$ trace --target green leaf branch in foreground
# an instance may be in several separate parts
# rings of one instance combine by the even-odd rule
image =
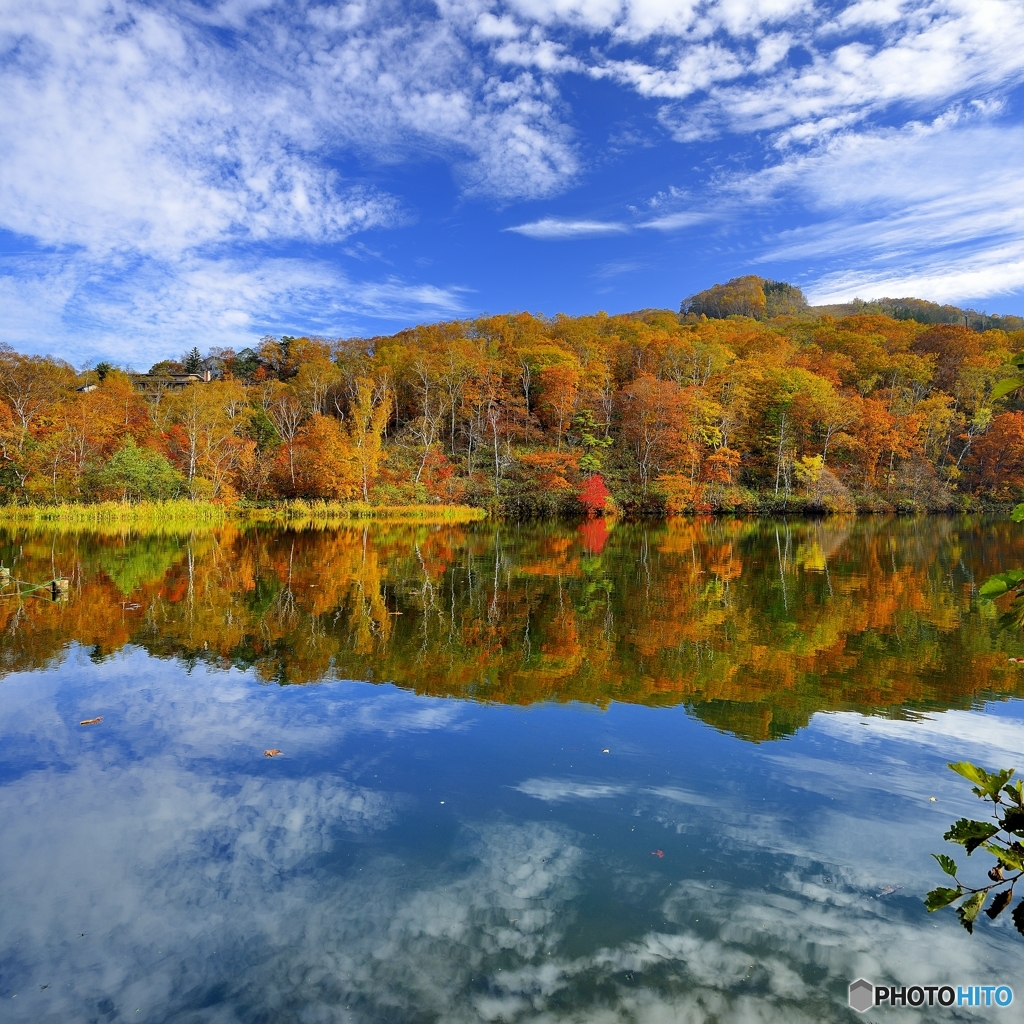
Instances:
[[[956,882],[956,888],[941,886],[930,891],[924,900],[927,911],[932,912],[957,903],[957,914],[966,931],[973,933],[975,921],[991,895],[991,902],[985,912],[992,921],[1012,903],[1016,884],[1024,874],[1024,846],[1020,841],[1024,836],[1024,784],[1021,779],[1011,782],[1015,769],[988,771],[970,762],[949,763],[949,768],[973,784],[972,791],[982,800],[992,804],[991,821],[959,818],[944,835],[945,840],[963,846],[968,857],[979,847],[996,860],[987,873],[989,884],[974,888],[960,881],[956,862],[946,854],[932,854],[942,871]],[[1016,930],[1024,936],[1024,898],[1011,913]]]
[[[1018,371],[1015,375],[996,382],[992,389],[990,396],[990,401],[994,401],[1014,393],[1024,388],[1024,354],[1018,352],[1011,361]]]
[[[1002,618],[1002,625],[1008,628],[1024,626],[1024,569],[1012,569],[988,577],[978,588],[978,597],[984,602],[991,602],[1012,594],[1013,600]],[[1014,508],[1010,517],[1012,521],[1019,523],[1024,522],[1024,502]]]

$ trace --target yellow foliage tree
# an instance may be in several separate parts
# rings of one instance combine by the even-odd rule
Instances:
[[[352,455],[358,470],[358,478],[363,500],[368,500],[370,488],[377,478],[381,466],[386,457],[383,445],[383,435],[389,419],[391,410],[390,393],[386,385],[377,385],[371,377],[361,377],[357,381],[349,419],[349,436],[352,447]]]

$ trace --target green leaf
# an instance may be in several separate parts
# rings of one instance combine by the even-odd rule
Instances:
[[[953,889],[942,887],[937,887],[926,894],[924,903],[929,914],[948,905],[963,895],[963,890],[959,889]]]
[[[997,894],[994,898],[991,906],[986,909],[985,913],[993,920],[1005,909],[1010,902],[1013,894],[1012,889],[1006,889]]]
[[[1024,386],[1024,378],[1016,377],[1002,379],[994,385],[990,397],[993,401],[1006,396]]]
[[[1003,816],[1002,826],[1005,830],[1014,834],[1024,837],[1024,810],[1017,808],[1008,808]]]
[[[979,588],[978,593],[981,598],[993,599],[1019,586],[1024,578],[1024,570],[1011,570],[989,577]]]
[[[1015,522],[1024,522],[1024,503],[1019,503],[1012,511],[1010,515],[1011,520]]]
[[[932,854],[943,871],[948,875],[955,878],[957,873],[957,865],[950,857],[944,854]]]
[[[999,859],[1003,865],[1014,870],[1024,870],[1024,861],[1019,854],[1014,851],[989,843],[985,843],[984,849]]]
[[[963,926],[969,933],[973,934],[973,928],[974,922],[984,903],[987,894],[984,890],[974,894],[957,908],[957,914]]]
[[[1024,898],[1019,901],[1012,914],[1012,919],[1018,932],[1024,935]]]
[[[944,839],[964,846],[969,856],[978,846],[988,840],[1000,830],[994,824],[961,818],[944,835]]]
[[[1018,779],[1015,784],[1004,786],[1004,791],[1017,806],[1019,808],[1024,809],[1024,781]],[[1007,813],[1013,813],[1012,811]]]
[[[994,802],[998,803],[1000,798],[1000,794],[1004,786],[1009,780],[1014,773],[1015,769],[1003,769],[997,772],[989,774],[986,782],[983,788],[983,793],[978,793],[979,796],[983,795],[993,799]]]
[[[948,763],[948,767],[955,772],[970,781],[982,787],[987,782],[988,774],[986,770],[977,766],[970,762],[962,761],[963,762]],[[1000,577],[993,577],[994,580]]]
[[[1014,773],[1015,769],[1003,769],[990,773],[980,767],[965,761],[966,762],[949,763],[948,767],[970,781],[977,783],[974,792],[980,797],[995,798]]]
[[[1006,594],[1008,587],[1005,582],[998,576],[992,576],[979,587],[978,593],[979,597],[986,598],[993,598]]]

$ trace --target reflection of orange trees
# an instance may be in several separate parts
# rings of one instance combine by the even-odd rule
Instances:
[[[38,598],[0,600],[3,671],[48,665],[74,642],[102,656],[134,643],[159,656],[251,669],[260,680],[303,684],[342,677],[389,681],[422,693],[525,704],[541,700],[687,705],[711,724],[755,740],[793,732],[817,710],[884,710],[963,707],[987,694],[1022,694],[1024,687],[999,645],[1015,638],[1000,634],[985,610],[972,609],[971,581],[1019,558],[1019,537],[1001,524],[980,529],[957,520],[784,522],[680,519],[655,527],[590,521],[582,530],[550,524],[519,528],[373,524],[361,529],[218,528],[190,534],[110,535],[25,530],[0,536],[0,558],[20,579],[41,580],[62,572],[73,581],[68,599],[55,603]]]
[[[533,557],[517,566],[519,572],[526,575],[551,577],[574,576],[579,572],[578,551],[574,537],[570,534],[559,536],[547,536],[542,539]]]

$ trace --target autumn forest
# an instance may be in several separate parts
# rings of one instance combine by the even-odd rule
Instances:
[[[433,324],[370,340],[275,336],[241,351],[212,347],[134,374],[103,363],[79,372],[62,360],[0,349],[0,502],[11,505],[191,498],[246,505],[289,499],[357,500],[375,505],[470,504],[512,517],[618,510],[630,515],[699,512],[971,510],[1017,499],[1024,484],[1024,412],[1017,397],[993,399],[993,385],[1013,369],[1011,359],[1024,348],[1024,333],[1015,322],[928,323],[897,310],[829,313],[808,309],[797,288],[745,277],[686,301],[680,311],[649,310],[631,314],[549,318],[523,313]]]

